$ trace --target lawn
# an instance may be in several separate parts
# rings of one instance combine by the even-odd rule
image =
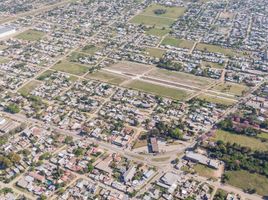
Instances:
[[[220,69],[222,69],[226,66],[224,64],[214,63],[215,62],[202,61],[201,64],[202,67],[206,67]]]
[[[151,26],[155,26],[159,28],[163,28],[163,27],[167,28],[171,26],[173,24],[174,20],[169,18],[164,18],[152,16],[148,16],[140,14],[131,19],[130,22],[136,24],[142,24]]]
[[[150,56],[158,58],[162,58],[166,51],[161,49],[155,48],[148,48],[147,47],[146,52],[148,52]]]
[[[268,141],[268,133],[263,132],[259,134],[258,135],[257,137],[261,139],[267,139]]]
[[[188,95],[186,92],[178,89],[172,88],[151,83],[143,81],[134,80],[126,85],[124,86],[131,88],[139,90],[150,93],[154,93],[153,94],[167,97],[181,100],[186,98]]]
[[[209,178],[218,178],[215,175],[216,172],[217,171],[206,166],[200,164],[196,164],[193,168],[198,175]]]
[[[225,142],[234,143],[236,143],[242,146],[248,147],[252,149],[253,150],[258,150],[267,151],[268,149],[268,144],[267,142],[263,142],[259,139],[253,137],[245,136],[246,135],[233,134],[233,133],[221,130],[217,130],[215,140],[221,140]]]
[[[197,98],[203,100],[204,100],[211,103],[220,104],[228,106],[232,105],[237,102],[236,101],[236,100],[231,99],[227,98],[224,98],[220,96],[215,96],[204,94],[199,95]]]
[[[99,48],[93,45],[90,44],[85,46],[80,50],[84,53],[90,54],[94,54],[97,50],[98,52]]]
[[[142,12],[143,15],[147,15],[161,17],[172,18],[176,20],[179,17],[183,15],[186,9],[183,7],[170,7],[164,6],[157,4],[153,4],[148,7]],[[162,14],[156,14],[155,11],[158,10],[163,10],[166,12]]]
[[[177,39],[169,36],[167,37],[162,41],[161,45],[167,45],[176,47],[181,48],[191,49],[194,45],[194,42],[189,40],[187,40]]]
[[[86,77],[87,78],[96,80],[106,82],[117,85],[119,85],[123,82],[127,80],[127,77],[119,75],[114,73],[102,71],[98,71],[96,72],[87,74]]]
[[[48,70],[44,72],[39,76],[38,75],[37,80],[43,81],[44,80],[49,77],[51,77],[49,76],[55,72],[56,71],[50,70]]]
[[[248,87],[244,85],[240,84],[230,83],[223,83],[221,84],[216,86],[212,89],[223,93],[225,93],[232,94],[238,96],[242,96],[243,92],[247,91],[248,89]]]
[[[34,30],[30,29],[32,30],[28,30],[23,32],[16,36],[17,39],[25,40],[30,41],[37,41],[41,39],[45,36],[45,33],[40,31]]]
[[[18,90],[20,94],[21,93],[23,95],[27,95],[41,84],[41,82],[34,80],[28,83]]]
[[[162,29],[156,28],[151,28],[147,30],[146,29],[146,34],[150,35],[159,36],[157,37],[162,37],[170,32],[170,30],[166,28]]]
[[[229,184],[236,187],[247,190],[248,189],[253,189],[255,188],[258,194],[263,196],[267,196],[268,194],[268,178],[264,176],[257,174],[253,174],[243,170],[239,170],[241,171],[227,171],[226,173],[229,178],[230,179],[226,182]]]
[[[207,44],[202,43],[198,43],[200,44],[197,44],[196,49],[198,50],[211,52],[215,53],[219,53],[223,54],[227,56],[235,56],[235,55],[239,56],[243,56],[243,53],[241,52],[239,52],[229,48],[224,48],[220,46]]]
[[[56,65],[55,64],[52,68],[56,70],[72,74],[80,76],[85,74],[85,73],[89,71],[89,68],[83,65],[79,64],[66,61],[62,61],[58,62]]]

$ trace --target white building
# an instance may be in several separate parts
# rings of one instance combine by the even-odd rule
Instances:
[[[0,26],[0,38],[2,38],[10,35],[16,33],[16,29],[12,27],[2,26]]]

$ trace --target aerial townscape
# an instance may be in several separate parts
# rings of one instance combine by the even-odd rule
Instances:
[[[268,198],[268,0],[0,0],[0,200],[188,200],[264,200]]]

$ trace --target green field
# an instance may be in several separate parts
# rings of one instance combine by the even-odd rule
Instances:
[[[161,28],[164,27],[168,28],[169,27],[173,24],[174,20],[169,18],[164,18],[152,16],[138,15],[131,19],[131,21],[129,22],[136,24],[141,24],[145,25],[154,26]]]
[[[81,49],[81,52],[89,54],[94,54],[97,50],[98,52],[99,48],[93,45],[90,44],[85,46]]]
[[[64,72],[80,76],[83,75],[89,71],[89,68],[83,65],[79,64],[66,61],[61,61],[59,62],[51,68],[53,69]]]
[[[259,134],[258,135],[257,137],[261,139],[265,139],[268,140],[268,133],[267,132],[263,132]]]
[[[191,49],[194,45],[194,42],[193,41],[178,39],[168,36],[169,37],[167,37],[162,41],[161,45],[167,45],[176,47],[181,48]]]
[[[204,100],[211,103],[219,104],[229,106],[234,104],[235,102],[236,104],[236,101],[231,99],[223,98],[219,96],[215,96],[203,94],[200,95],[196,98],[203,100]]]
[[[157,36],[159,37],[163,37],[164,35],[168,34],[170,30],[166,28],[162,29],[156,28],[151,28],[147,30],[146,29],[146,34],[151,35]]]
[[[266,196],[268,195],[268,178],[264,176],[257,174],[253,174],[243,170],[239,170],[241,171],[227,171],[226,173],[229,178],[230,179],[226,182],[229,184],[236,187],[247,190],[248,189],[256,189],[256,190],[259,195]]]
[[[224,93],[232,94],[238,96],[242,96],[243,92],[247,91],[248,89],[248,87],[244,85],[240,84],[230,83],[223,83],[225,84],[221,84],[214,87],[213,90],[214,90]]]
[[[127,77],[112,73],[103,71],[98,71],[96,72],[87,74],[86,77],[87,78],[101,81],[106,82],[113,84],[118,85],[122,83],[127,80]]]
[[[37,80],[43,81],[45,79],[49,77],[51,77],[49,76],[55,72],[56,71],[50,70],[48,70],[44,72],[39,76],[38,75]]]
[[[41,39],[45,36],[45,33],[40,31],[34,30],[29,30],[25,31],[16,36],[17,39],[25,40],[30,41],[37,41]]]
[[[225,67],[224,64],[214,63],[215,62],[202,61],[201,64],[202,67],[210,67],[208,68],[212,67],[210,68],[223,69]]]
[[[248,147],[252,149],[253,150],[258,150],[267,151],[268,149],[268,144],[267,142],[263,142],[259,139],[253,137],[245,136],[246,135],[233,134],[233,133],[221,130],[217,130],[215,140],[221,140],[225,142],[234,143],[236,143],[242,146]]]
[[[195,164],[193,168],[196,173],[201,176],[209,178],[218,178],[215,175],[216,172],[217,171],[206,166],[199,164]]]
[[[171,18],[176,19],[184,14],[185,10],[185,8],[183,7],[168,7],[157,4],[152,4],[143,11],[142,14],[145,15],[160,17]],[[157,9],[165,10],[165,13],[159,15],[155,14],[155,10],[159,10]]]
[[[19,92],[20,93],[24,95],[27,95],[41,84],[39,81],[34,80],[28,83],[18,90]]]
[[[131,88],[146,92],[151,93],[157,95],[181,100],[186,98],[188,95],[185,91],[173,88],[171,88],[155,84],[143,81],[134,80],[126,85],[124,86]]]
[[[148,48],[147,47],[146,52],[148,52],[150,56],[158,58],[162,58],[166,51],[161,49],[155,48]]]
[[[197,50],[206,51],[214,53],[219,53],[223,54],[227,56],[243,56],[243,53],[241,52],[239,52],[229,48],[224,48],[220,46],[207,44],[202,43],[198,43],[200,44],[197,44],[196,48]]]

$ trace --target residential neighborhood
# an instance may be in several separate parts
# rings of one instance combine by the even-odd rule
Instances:
[[[268,13],[268,6],[265,0],[127,0],[25,0],[21,1],[2,0],[0,6],[0,200],[73,200],[77,199],[120,200],[262,200],[268,198]]]

